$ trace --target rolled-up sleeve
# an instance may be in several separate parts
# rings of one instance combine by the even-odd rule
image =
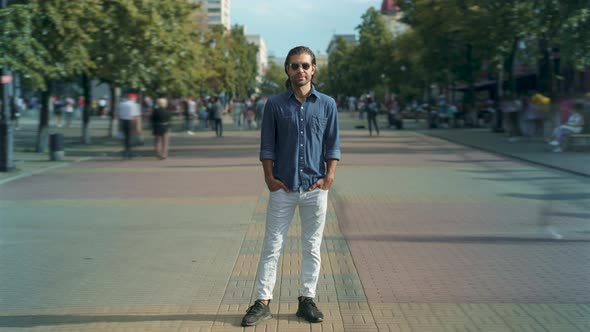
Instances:
[[[263,115],[263,118],[261,132],[261,137],[260,160],[275,160],[276,158],[275,143],[276,145],[276,122],[274,118],[275,116],[275,108],[270,100],[265,104]]]
[[[325,134],[324,139],[325,144],[324,149],[325,149],[325,153],[324,160],[340,160],[341,156],[340,146],[338,113],[335,101],[331,98],[330,102]]]

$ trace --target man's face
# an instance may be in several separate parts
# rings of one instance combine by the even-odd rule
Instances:
[[[289,62],[287,66],[287,72],[292,85],[298,87],[302,87],[310,83],[316,69],[315,65],[312,65],[312,59],[310,55],[306,53],[303,53],[298,55],[294,55],[289,58]]]

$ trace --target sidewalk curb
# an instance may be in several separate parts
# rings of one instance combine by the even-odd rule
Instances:
[[[423,132],[416,132],[417,133],[426,136],[439,139],[456,144],[479,150],[498,155],[499,156],[506,157],[524,162],[531,164],[572,174],[585,177],[590,177],[590,175],[586,173],[573,170],[532,160],[512,154],[503,152],[485,147],[467,143],[461,141],[446,137],[439,136],[434,134],[430,134]]]
[[[65,167],[73,164],[90,160],[96,157],[83,157],[70,161],[63,162],[57,165],[50,166],[31,171],[27,171],[23,173],[0,180],[0,186],[13,181],[35,175],[44,173],[54,169]]]

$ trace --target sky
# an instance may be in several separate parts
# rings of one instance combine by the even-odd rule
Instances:
[[[383,0],[231,0],[230,4],[231,26],[236,24],[245,26],[247,34],[261,35],[267,45],[268,55],[273,55],[280,58],[285,57],[291,48],[302,45],[310,47],[316,54],[326,54],[327,47],[334,34],[357,34],[356,28],[361,22],[361,17],[370,6],[379,9]]]

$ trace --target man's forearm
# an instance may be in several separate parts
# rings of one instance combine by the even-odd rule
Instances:
[[[262,160],[262,165],[263,167],[265,180],[269,180],[274,178],[272,170],[273,166],[273,160]]]
[[[326,172],[326,176],[334,178],[335,177],[337,162],[338,164],[338,160],[334,159],[331,159],[326,161],[327,170]]]

